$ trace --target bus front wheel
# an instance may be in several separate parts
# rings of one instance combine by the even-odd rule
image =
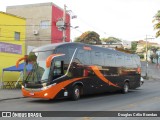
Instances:
[[[80,97],[80,87],[76,85],[76,87],[75,85],[72,91],[71,99],[75,101],[79,99]]]
[[[124,94],[128,93],[129,89],[129,83],[127,82],[125,82],[123,87],[122,92]]]

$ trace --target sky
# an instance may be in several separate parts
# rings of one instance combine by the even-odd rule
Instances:
[[[112,36],[112,37],[116,37],[122,40],[132,41],[135,40],[144,40],[146,37],[150,39],[147,40],[160,43],[160,38],[152,39],[149,38],[154,38],[156,32],[153,28],[154,23],[152,23],[153,18],[154,16],[160,8],[160,0],[5,0],[1,0],[0,3],[0,11],[6,11],[6,6],[18,5],[29,4],[39,3],[52,2],[57,5],[63,8],[64,4],[66,4],[67,8],[67,10],[72,10],[72,15],[77,15],[77,18],[71,20],[71,24],[73,27],[78,26],[80,26],[79,27],[75,29],[71,28],[71,39],[75,39],[73,38],[80,36],[83,32],[88,31],[93,31],[97,32],[100,36],[100,38],[106,38]]]

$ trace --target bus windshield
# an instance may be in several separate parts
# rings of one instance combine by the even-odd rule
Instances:
[[[46,51],[44,52],[31,52],[28,57],[28,64],[32,64],[32,69],[31,71],[27,71],[26,67],[25,66],[24,73],[24,81],[27,82],[37,83],[42,82],[47,82],[48,80],[49,73],[50,69],[50,66],[48,69],[46,66],[46,58],[54,52],[52,51]]]
[[[25,72],[27,76],[25,80],[25,81],[32,82],[36,82],[34,83],[41,81],[47,81],[48,80],[49,72],[50,68],[46,68],[46,66],[45,61],[41,61],[37,62],[33,62],[32,65],[32,70],[29,72]]]

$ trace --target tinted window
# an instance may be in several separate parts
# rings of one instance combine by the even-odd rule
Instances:
[[[90,60],[91,62],[90,55],[90,51],[84,50],[78,50],[76,57],[82,64],[86,65],[90,65]]]
[[[64,63],[64,61],[62,57],[57,57],[52,60],[52,61],[50,73],[50,80],[53,80],[65,74],[67,70],[68,66],[68,65]]]
[[[80,63],[84,63],[83,59],[84,53],[84,51],[82,50],[78,50],[77,54],[76,55],[76,59],[80,61]]]
[[[117,54],[116,57],[116,66],[119,67],[123,67],[125,64],[124,60],[124,56],[122,55]]]
[[[134,59],[136,63],[136,65],[140,67],[141,65],[139,56],[134,56]]]
[[[137,67],[137,64],[134,56],[130,57],[132,58],[132,67],[135,67],[133,68]]]
[[[104,64],[103,54],[99,52],[95,52],[93,51],[91,52],[92,64],[97,65],[103,66]]]
[[[126,56],[125,59],[126,67],[132,67],[133,65],[132,66],[133,62],[131,56]]]
[[[112,54],[104,54],[105,66],[115,66],[115,56]]]
[[[66,62],[64,63],[69,63],[71,59],[69,56],[68,47],[62,47],[64,48],[60,47],[56,49],[56,54],[64,54],[66,55],[62,56],[62,59]]]
[[[91,61],[90,56],[90,51],[84,50],[84,54],[83,59],[85,65],[90,65],[91,62],[89,61]]]
[[[69,58],[72,58],[73,54],[75,50],[74,48],[69,48]]]

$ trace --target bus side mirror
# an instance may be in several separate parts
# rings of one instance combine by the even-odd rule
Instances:
[[[26,60],[28,64],[28,55],[25,55],[25,56],[21,58],[16,61],[16,66],[18,69],[19,63],[20,61],[24,60],[26,63]]]

